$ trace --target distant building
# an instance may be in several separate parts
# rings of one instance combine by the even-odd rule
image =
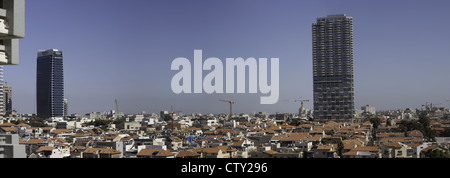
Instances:
[[[361,110],[363,110],[363,112],[369,113],[373,115],[377,114],[376,113],[376,108],[374,106],[366,105],[367,106],[363,106],[362,105]]]
[[[3,118],[8,116],[12,114],[12,101],[11,97],[12,91],[10,85],[9,87],[5,81],[4,83],[3,76],[3,66],[0,66],[0,118]]]
[[[55,49],[49,49],[51,50],[43,51],[38,53],[37,62],[37,76],[36,85],[37,113],[38,117],[45,119],[56,117],[64,117],[64,85],[63,62],[63,58],[62,51]]]
[[[5,106],[6,116],[11,116],[9,115],[13,114],[12,103],[12,90],[11,86],[7,85],[6,81],[3,85],[3,89]]]
[[[69,114],[68,113],[68,99],[66,98],[64,98],[63,111],[64,114],[63,115],[65,119]]]
[[[160,120],[164,120],[165,118],[170,116],[169,112],[167,111],[160,111]]]
[[[314,110],[314,119],[326,121],[331,120],[352,120],[354,117],[354,87],[353,64],[353,25],[352,18],[342,14],[340,15],[329,15],[326,17],[317,18],[317,22],[312,25],[313,71]]]

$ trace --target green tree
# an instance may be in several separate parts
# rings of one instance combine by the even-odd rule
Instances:
[[[431,150],[432,149],[428,150],[424,153],[426,158],[450,158],[450,154],[446,151],[444,151],[439,149],[435,149]]]
[[[339,150],[337,150],[340,157],[342,157],[342,156],[344,149],[344,145],[342,141],[339,141],[338,144],[338,148],[337,149]]]
[[[335,131],[333,130],[328,131],[326,134],[329,135],[333,136],[335,133]]]
[[[443,132],[441,132],[439,136],[442,137],[450,137],[450,128],[445,128]]]
[[[298,126],[300,123],[299,119],[295,118],[296,119],[291,119],[289,123],[289,125],[294,126]]]
[[[386,124],[386,126],[391,126],[391,120],[393,119],[387,119]]]
[[[370,119],[370,121],[374,128],[377,129],[381,123],[381,120],[379,118],[375,117],[374,117]]]
[[[436,132],[432,130],[430,126],[431,126],[430,122],[431,122],[430,118],[426,116],[421,116],[418,121],[422,126],[422,130],[421,130],[424,135],[425,138],[431,141],[434,141],[437,134]]]
[[[43,121],[45,120],[36,116],[31,116],[33,117],[30,117],[29,121],[29,125],[32,127],[45,127],[49,126]]]
[[[399,127],[395,131],[399,132],[403,132],[406,134],[408,131],[417,130],[421,131],[423,134],[425,139],[427,139],[431,141],[434,141],[436,136],[437,136],[437,133],[431,129],[430,120],[427,116],[421,115],[418,120],[403,120],[399,123]]]
[[[169,115],[165,115],[163,119],[165,122],[168,122],[172,120],[172,117]]]
[[[418,122],[422,124],[423,128],[427,128],[430,127],[430,121],[432,121],[428,118],[430,117],[424,116],[421,117],[420,116]]]

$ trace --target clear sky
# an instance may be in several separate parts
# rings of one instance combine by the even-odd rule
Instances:
[[[65,97],[69,99],[69,113],[84,113],[115,109],[114,97],[119,100],[120,112],[131,113],[144,111],[148,113],[169,110],[171,106],[186,113],[227,113],[229,105],[217,100],[232,98],[236,103],[233,108],[234,113],[246,113],[262,111],[270,113],[281,112],[298,112],[299,103],[284,101],[301,97],[312,100],[312,57],[311,26],[317,18],[332,14],[346,14],[354,19],[354,53],[355,109],[367,104],[375,106],[377,110],[413,108],[419,108],[426,102],[440,103],[449,108],[450,74],[450,0],[379,0],[375,1],[345,0],[309,1],[277,0],[188,0],[126,0],[27,0],[26,5],[26,37],[20,40],[20,65],[4,67],[4,79],[13,89],[13,108],[20,113],[36,113],[36,59],[38,51],[55,48],[64,51]],[[276,57],[280,58],[280,101],[273,105],[259,105],[259,98],[264,94],[174,94],[171,89],[171,79],[178,72],[170,70],[171,62],[178,57],[185,57],[193,61],[193,49],[202,49],[204,58],[217,57],[225,63],[226,57]],[[312,109],[312,102],[305,104],[306,108]]]

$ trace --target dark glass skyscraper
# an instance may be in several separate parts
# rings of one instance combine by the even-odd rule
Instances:
[[[64,105],[64,85],[63,64],[63,60],[62,51],[55,49],[44,51],[38,53],[37,62],[37,79],[36,83],[37,103],[37,114],[39,118],[47,119],[53,117],[63,117]]]
[[[352,18],[343,14],[341,15],[328,15],[327,17],[317,18],[317,22],[312,25],[313,55],[313,72],[314,104],[314,119],[326,121],[329,120],[336,120],[349,121],[354,118],[354,91],[353,68],[353,25]]]

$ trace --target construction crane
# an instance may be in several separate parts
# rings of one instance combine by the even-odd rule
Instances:
[[[234,101],[230,100],[220,100],[220,101],[229,103],[230,105],[230,109],[229,120],[231,120],[232,116],[232,104],[234,104]]]
[[[304,107],[303,106],[304,102],[309,102],[309,100],[302,100],[301,98],[303,97],[300,97],[300,99],[296,99],[295,98],[294,102],[301,102],[301,106],[299,110],[299,116],[303,113]],[[293,101],[291,100],[281,100],[284,101]]]
[[[173,133],[174,125],[174,116],[173,118],[174,113],[180,113],[183,111],[173,111],[173,107],[171,105],[171,113],[170,111],[171,117],[171,130]]]
[[[304,107],[303,106],[304,102],[309,102],[309,100],[303,100],[299,99],[301,100],[294,100],[294,102],[301,102],[301,104],[299,116],[303,113]]]

